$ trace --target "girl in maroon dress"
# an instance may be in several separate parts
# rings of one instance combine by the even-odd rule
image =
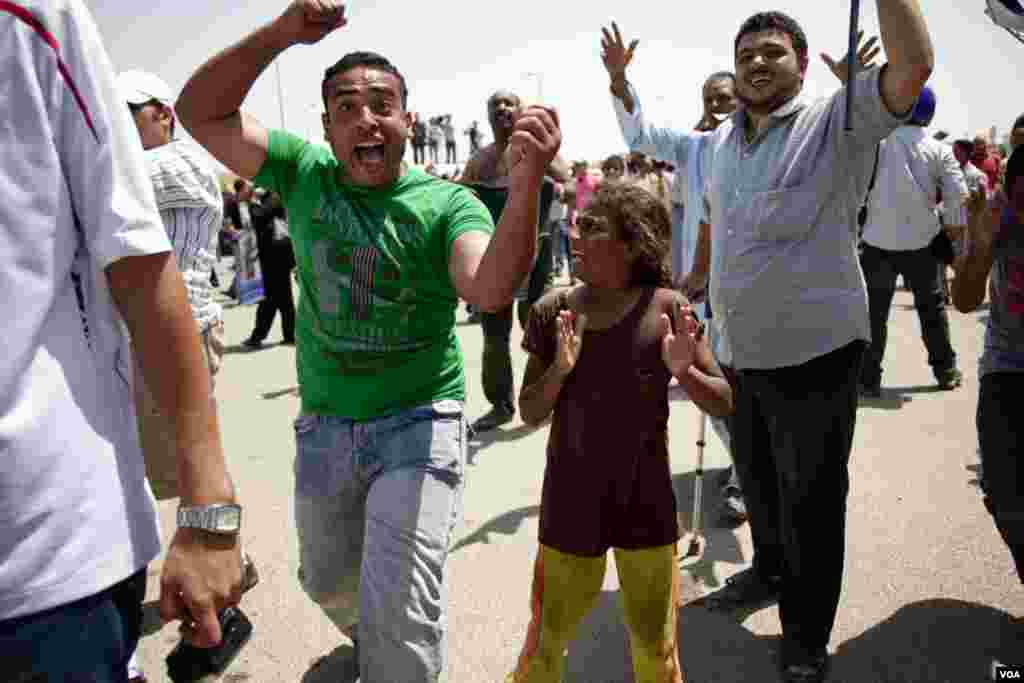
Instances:
[[[562,655],[577,626],[598,597],[603,582],[607,550],[613,549],[620,580],[636,683],[679,683],[682,679],[676,646],[675,615],[678,576],[674,549],[679,536],[667,445],[668,387],[673,376],[703,411],[722,416],[732,412],[732,394],[701,333],[687,301],[670,287],[669,244],[672,223],[664,204],[642,187],[626,183],[606,183],[598,189],[589,208],[578,217],[571,243],[580,286],[550,292],[533,307],[523,346],[530,353],[519,401],[523,420],[536,425],[552,416],[540,512],[540,549],[535,566],[532,602],[533,619],[515,672],[507,678],[512,683],[556,683],[560,680]]]

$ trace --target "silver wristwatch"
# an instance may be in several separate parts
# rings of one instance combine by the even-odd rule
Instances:
[[[179,507],[177,513],[177,523],[179,527],[201,529],[212,533],[228,535],[236,534],[240,531],[242,507],[236,504],[214,504],[183,507]]]

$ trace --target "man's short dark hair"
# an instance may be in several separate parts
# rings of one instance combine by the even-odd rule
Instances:
[[[755,14],[745,21],[741,26],[734,42],[734,54],[737,49],[741,39],[748,34],[771,30],[776,30],[790,36],[795,51],[801,60],[806,60],[808,53],[808,44],[806,35],[796,20],[782,12],[770,11]]]
[[[734,73],[730,71],[719,71],[710,75],[705,81],[705,85],[722,80],[731,80],[735,86],[736,81],[736,77]]]
[[[395,76],[399,80],[401,101],[403,110],[407,107],[408,91],[404,77],[397,68],[388,59],[377,53],[362,51],[345,54],[337,63],[326,70],[322,83],[322,96],[326,110],[327,106],[327,85],[331,78],[339,74],[360,66],[378,68]]]
[[[1019,128],[1024,128],[1024,113],[1016,119],[1011,127],[1011,132]]]

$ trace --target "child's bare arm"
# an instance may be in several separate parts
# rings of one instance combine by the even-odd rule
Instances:
[[[586,325],[586,316],[564,310],[559,312],[555,325],[555,333],[557,337],[557,348],[554,360],[549,364],[535,354],[530,354],[522,385],[519,401],[522,419],[528,424],[536,426],[543,422],[552,412],[565,380],[573,370],[581,350],[583,336]]]
[[[528,425],[537,426],[544,422],[551,414],[560,392],[569,372],[560,369],[555,362],[547,366],[544,361],[534,354],[530,354],[524,375],[519,400],[519,406],[522,419]]]
[[[724,417],[730,415],[734,408],[731,387],[725,379],[712,354],[705,338],[701,337],[697,346],[694,361],[677,380],[698,407],[706,413],[714,417]]]

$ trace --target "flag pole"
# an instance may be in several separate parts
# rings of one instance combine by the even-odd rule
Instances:
[[[851,10],[848,40],[849,44],[847,58],[847,86],[845,120],[845,131],[851,131],[853,127],[853,105],[855,94],[857,70],[859,66],[859,61],[857,57],[860,5],[860,0],[851,0]]]

